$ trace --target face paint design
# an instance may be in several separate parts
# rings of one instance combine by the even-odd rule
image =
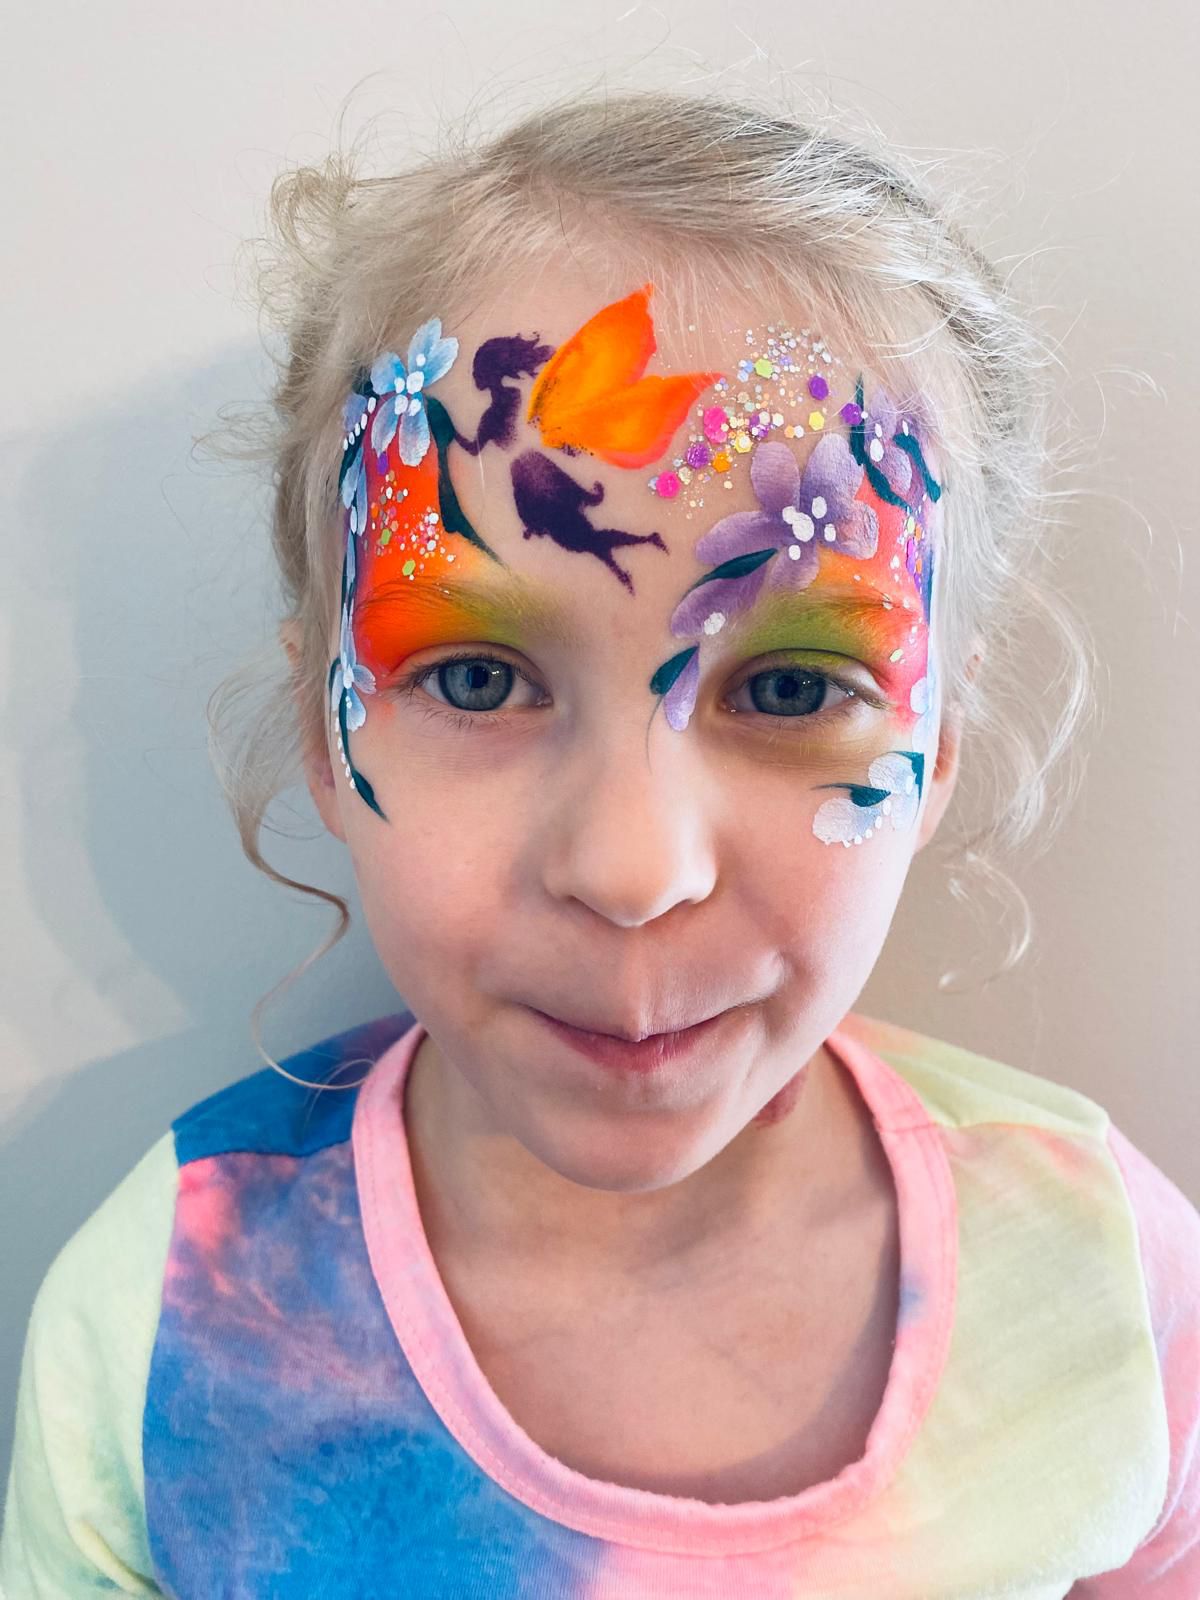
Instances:
[[[933,713],[935,672],[931,655],[927,674],[918,680],[911,691],[910,708],[919,715],[910,738],[912,750],[888,752],[870,764],[867,785],[829,785],[824,787],[845,787],[847,794],[823,803],[814,817],[813,831],[823,842],[848,846],[860,844],[881,829],[889,816],[894,829],[903,830],[912,825],[918,815],[923,791],[925,756],[935,731]]]
[[[520,400],[519,379],[543,371],[531,394],[527,419],[538,427],[543,443],[571,455],[587,451],[621,467],[641,467],[662,456],[696,396],[720,374],[644,375],[657,344],[647,304],[653,285],[647,284],[585,322],[558,350],[521,335],[488,339],[478,347],[471,367],[475,386],[491,396],[473,438],[463,435],[430,387],[450,370],[458,354],[458,339],[443,336],[440,318],[430,319],[412,336],[405,361],[388,351],[361,376],[344,407],[345,436],[339,484],[346,515],[339,655],[332,661],[327,685],[345,777],[376,814],[387,820],[372,787],[350,758],[349,734],[366,723],[365,695],[377,693],[376,673],[357,653],[378,664],[400,662],[413,619],[422,612],[452,628],[456,603],[421,606],[438,576],[470,577],[486,560],[505,565],[474,529],[459,503],[447,461],[451,444],[476,457],[489,444],[511,448]],[[612,557],[614,547],[649,543],[666,551],[661,535],[592,527],[585,510],[604,499],[603,485],[582,486],[546,455],[531,449],[516,459],[511,470],[514,498],[526,538],[549,537],[565,550],[595,556],[633,593],[632,578]],[[470,614],[465,605],[456,608],[459,624]]]
[[[403,362],[390,352],[376,359],[347,399],[340,485],[346,532],[339,653],[330,666],[329,688],[345,775],[369,806],[387,821],[369,782],[352,764],[348,735],[366,722],[366,696],[413,650],[449,639],[474,623],[501,639],[505,627],[474,594],[473,579],[491,565],[506,565],[473,528],[456,495],[447,460],[452,444],[477,457],[488,444],[512,448],[523,377],[537,377],[526,413],[545,445],[571,456],[588,452],[625,469],[642,467],[663,455],[693,404],[709,386],[723,402],[697,405],[702,431],[649,486],[659,497],[702,507],[704,486],[746,454],[758,509],[723,518],[696,543],[696,554],[713,567],[686,593],[670,619],[673,634],[709,638],[749,612],[801,597],[839,653],[883,661],[908,736],[870,764],[866,781],[822,785],[843,792],[818,808],[813,831],[827,843],[859,844],[884,825],[909,826],[921,803],[925,746],[933,734],[934,679],[926,648],[934,563],[925,524],[942,491],[925,462],[914,417],[901,416],[882,390],[864,401],[862,381],[839,408],[831,397],[840,364],[822,342],[771,327],[764,352],[739,364],[740,392],[722,374],[645,375],[656,346],[646,285],[584,323],[558,350],[522,335],[488,339],[474,353],[472,380],[490,399],[473,437],[463,435],[430,387],[452,367],[460,348],[435,317],[416,330]],[[542,536],[602,562],[632,595],[632,578],[612,557],[614,548],[646,543],[667,551],[662,535],[593,527],[586,512],[605,498],[601,482],[586,486],[537,449],[524,451],[510,466],[515,505],[527,538]],[[661,665],[649,683],[676,732],[687,727],[700,679],[699,643]],[[822,434],[802,469],[784,440],[807,432]],[[852,601],[840,622],[838,604]]]
[[[647,283],[624,299],[610,304],[585,323],[559,348],[542,373],[530,397],[527,419],[538,426],[544,444],[572,451],[585,450],[618,467],[637,468],[661,458],[698,395],[722,375],[716,371],[667,376],[643,375],[657,344],[648,307],[652,285]]]
[[[337,744],[347,779],[372,810],[387,820],[368,780],[355,768],[350,754],[349,733],[363,726],[367,711],[360,694],[377,691],[374,671],[357,659],[358,542],[372,526],[378,535],[375,557],[383,555],[399,527],[402,504],[428,551],[435,549],[439,530],[456,533],[479,550],[498,560],[463,514],[446,467],[446,450],[457,434],[446,410],[426,388],[447,372],[458,355],[458,340],[443,337],[439,318],[422,324],[409,343],[407,365],[391,352],[377,358],[368,375],[362,376],[344,405],[345,439],[340,477],[342,502],[346,509],[339,654],[331,664],[328,685],[332,712],[338,723]],[[411,575],[416,563],[411,558],[402,565],[401,576]],[[382,476],[384,484],[379,500],[372,500]]]
[[[647,303],[653,286],[647,283],[629,296],[606,307],[585,323],[551,356],[531,395],[526,418],[537,426],[544,443],[574,454],[585,451],[623,468],[639,468],[663,455],[694,400],[720,373],[699,372],[673,376],[644,375],[657,344]],[[590,491],[543,454],[530,450],[513,462],[511,470],[514,498],[527,538],[545,535],[565,550],[594,555],[634,594],[633,578],[612,558],[612,548],[649,543],[666,552],[660,533],[635,534],[612,528],[593,528],[584,509],[601,503],[604,487],[596,481]]]
[[[469,440],[456,433],[456,442],[470,454],[475,455],[488,443],[496,443],[507,450],[513,443],[517,413],[521,400],[520,390],[509,386],[504,380],[536,375],[541,366],[554,354],[553,346],[538,343],[537,334],[528,340],[519,336],[491,338],[478,347],[472,366],[472,375],[477,388],[490,393],[491,402],[481,419],[474,439]]]
[[[732,475],[741,459],[773,433],[779,438],[794,439],[821,432],[839,418],[848,427],[862,417],[850,401],[837,414],[828,402],[840,362],[820,337],[812,338],[807,327],[798,332],[770,324],[758,355],[744,357],[738,364],[737,381],[722,375],[714,385],[714,395],[698,410],[702,430],[693,433],[671,469],[648,480],[650,489],[662,498],[679,498],[692,509],[705,506],[703,490],[719,481],[727,488],[733,488]],[[745,334],[747,345],[759,343],[752,329]]]
[[[701,506],[699,491],[717,474],[729,472],[737,455],[751,453],[750,478],[759,509],[726,516],[696,542],[696,555],[714,566],[684,596],[669,621],[672,634],[709,639],[767,597],[812,588],[812,610],[840,578],[880,594],[884,610],[896,614],[887,628],[878,614],[867,636],[892,635],[886,666],[898,689],[906,745],[871,762],[866,781],[822,786],[846,791],[817,809],[813,832],[826,843],[861,844],[890,817],[894,828],[908,827],[918,813],[923,792],[925,750],[933,735],[934,682],[928,647],[933,579],[932,547],[926,529],[942,490],[927,466],[913,417],[903,417],[881,389],[865,404],[862,381],[835,413],[846,432],[826,431],[831,402],[834,359],[823,343],[770,327],[765,354],[742,362],[738,377],[771,379],[773,392],[738,393],[739,411],[727,405],[699,407],[704,438],[692,438],[670,472],[649,481],[659,497],[675,498],[686,485]],[[701,679],[700,643],[674,655],[651,677],[651,692],[661,697],[669,725],[677,732],[687,728]],[[804,430],[821,433],[801,472],[791,448],[770,433],[796,438]]]
[[[635,592],[632,579],[610,554],[614,547],[650,543],[665,552],[668,548],[658,532],[640,536],[612,528],[596,528],[589,522],[584,508],[600,504],[606,491],[599,481],[589,491],[542,453],[530,450],[512,462],[511,473],[515,505],[524,526],[524,538],[547,535],[565,550],[591,554],[608,567],[631,593]]]

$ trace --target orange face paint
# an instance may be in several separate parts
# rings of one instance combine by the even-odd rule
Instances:
[[[446,532],[438,490],[438,458],[431,448],[418,466],[406,467],[394,461],[389,447],[386,472],[368,471],[371,492],[365,541],[359,546],[355,636],[360,660],[378,677],[388,675],[414,650],[460,637],[473,611],[455,602],[455,585],[496,567],[495,561],[470,541]]]
[[[698,395],[722,375],[719,371],[669,376],[643,375],[657,344],[647,303],[653,286],[647,283],[624,299],[608,305],[586,322],[561,346],[544,369],[530,397],[527,419],[537,425],[546,446],[581,448],[619,467],[640,468],[662,456]]]

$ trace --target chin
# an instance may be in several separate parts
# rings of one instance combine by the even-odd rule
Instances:
[[[587,1189],[616,1193],[647,1193],[677,1184],[705,1165],[727,1141],[714,1128],[712,1121],[698,1119],[696,1113],[638,1113],[623,1109],[611,1117],[581,1117],[571,1129],[548,1121],[533,1129],[512,1132],[532,1157],[567,1181]]]

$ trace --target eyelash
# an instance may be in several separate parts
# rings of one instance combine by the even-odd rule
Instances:
[[[852,709],[854,700],[862,701],[878,710],[892,710],[891,702],[879,694],[864,690],[860,683],[834,673],[796,664],[793,669],[842,689],[850,697],[837,706],[804,716],[791,718],[760,712],[747,714],[785,725],[832,719]],[[393,692],[413,699],[417,690],[443,667],[459,662],[482,663],[505,666],[532,687],[541,687],[516,664],[503,658],[472,651],[463,651],[442,657],[407,674],[398,681]],[[470,712],[457,708],[444,709],[431,699],[431,703],[424,711],[424,716],[449,723],[457,730],[474,730],[480,722],[500,723],[504,715],[503,710]],[[791,663],[782,663],[750,674],[736,686],[739,690],[758,676],[788,670]]]

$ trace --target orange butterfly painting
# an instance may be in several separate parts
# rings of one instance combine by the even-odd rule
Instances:
[[[601,309],[560,346],[541,373],[530,397],[527,418],[538,425],[545,446],[579,448],[623,468],[639,468],[661,458],[698,395],[722,375],[718,372],[695,372],[671,376],[643,375],[657,346],[648,304],[653,285],[648,282],[628,296]]]

